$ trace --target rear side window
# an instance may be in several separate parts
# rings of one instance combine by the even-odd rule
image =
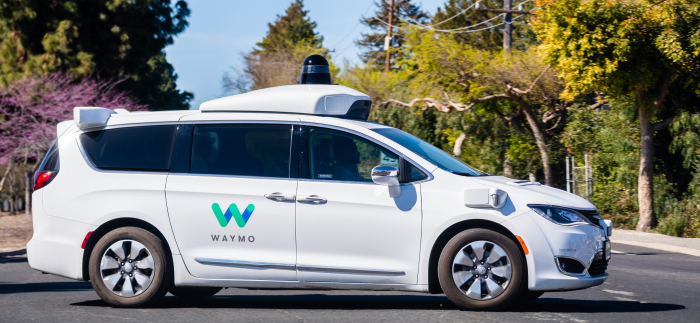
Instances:
[[[52,146],[51,146],[38,170],[39,171],[59,171],[60,167],[60,162],[59,155],[58,146],[55,140]]]
[[[195,125],[192,140],[192,149],[190,165],[190,173],[203,174],[290,178],[290,162],[292,125],[275,125],[225,124],[223,125]]]
[[[167,172],[170,168],[173,146],[177,129],[177,125],[165,125],[161,126],[145,126],[121,128],[90,132],[82,134],[80,138],[85,151],[92,162],[98,169],[111,170],[152,171]]]

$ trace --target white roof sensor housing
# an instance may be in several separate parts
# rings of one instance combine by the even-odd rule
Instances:
[[[367,120],[371,106],[371,99],[368,95],[345,86],[337,85],[302,84],[273,87],[226,97],[205,102],[200,105],[200,111],[205,112],[267,112],[305,114]]]

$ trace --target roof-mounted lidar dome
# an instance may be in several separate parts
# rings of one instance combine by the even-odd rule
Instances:
[[[330,85],[331,81],[330,70],[328,61],[321,55],[314,54],[309,56],[304,60],[300,80],[300,84],[326,84]]]

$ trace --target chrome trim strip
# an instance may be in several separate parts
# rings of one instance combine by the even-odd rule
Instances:
[[[199,258],[195,258],[195,262],[205,265],[260,269],[271,269],[294,270],[316,272],[336,273],[355,274],[381,275],[398,276],[406,275],[404,271],[397,271],[370,269],[346,268],[333,267],[311,266],[275,263],[255,262],[232,260],[217,259]]]
[[[315,266],[297,265],[297,270],[302,271],[320,272],[333,273],[358,274],[376,275],[399,276],[405,275],[405,271],[391,271],[387,270],[365,269],[350,268],[328,267]]]
[[[237,260],[210,259],[204,258],[195,258],[195,261],[201,264],[206,265],[218,266],[235,267],[245,268],[262,269],[273,269],[292,270],[296,270],[296,266],[292,264],[267,263],[261,262],[235,261]]]

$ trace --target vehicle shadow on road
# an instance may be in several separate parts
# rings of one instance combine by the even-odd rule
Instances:
[[[30,293],[35,292],[59,292],[82,291],[92,290],[92,285],[88,282],[50,282],[36,283],[14,284],[7,284],[0,282],[0,294]]]
[[[8,256],[6,257],[0,257],[0,264],[13,263],[17,263],[28,262],[26,256],[16,257],[18,256]]]
[[[340,295],[307,294],[303,295],[250,295],[232,296],[226,295],[216,296],[202,300],[185,300],[174,297],[166,297],[161,301],[154,304],[153,308],[169,309],[174,308],[205,308],[272,309],[326,309],[345,310],[381,309],[394,310],[398,309],[413,310],[459,310],[444,296],[416,295]],[[648,312],[667,311],[685,309],[683,305],[656,303],[643,303],[631,301],[577,300],[545,298],[522,306],[514,306],[504,311],[511,312],[557,312],[580,313],[633,312]],[[100,307],[109,305],[99,300],[70,304],[77,306],[91,306]]]
[[[576,313],[623,313],[668,311],[685,309],[685,306],[676,304],[660,303],[644,303],[637,301],[605,300],[580,300],[572,299],[550,298],[544,297],[530,303],[511,307],[509,311],[514,312],[553,312]]]

